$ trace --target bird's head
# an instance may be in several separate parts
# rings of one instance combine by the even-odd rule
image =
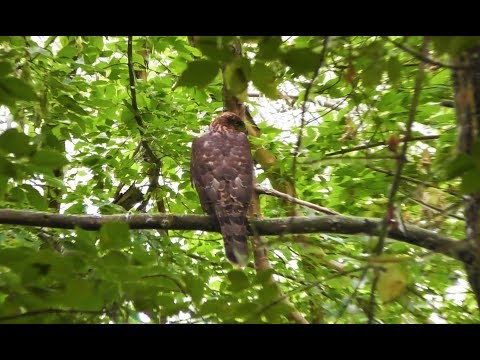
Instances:
[[[210,126],[211,131],[226,132],[231,131],[242,132],[247,134],[247,131],[245,123],[239,116],[232,112],[225,112],[214,119]]]

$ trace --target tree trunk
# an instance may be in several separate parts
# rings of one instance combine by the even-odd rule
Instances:
[[[479,142],[480,126],[480,47],[475,47],[455,58],[453,62],[457,68],[453,73],[454,93],[456,113],[458,128],[458,138],[457,148],[459,152],[467,155],[472,156],[474,145]],[[469,193],[465,200],[466,238],[471,250],[470,253],[471,257],[465,261],[465,266],[469,282],[474,293],[480,310],[480,192]],[[461,67],[465,69],[457,69]]]

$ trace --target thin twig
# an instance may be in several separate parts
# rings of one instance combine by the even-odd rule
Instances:
[[[449,209],[448,208],[444,209],[439,208],[432,205],[424,202],[418,199],[416,199],[401,191],[400,192],[406,196],[412,201],[428,209],[429,210],[437,212],[439,216],[440,215],[442,214],[449,217],[454,218],[458,220],[465,221],[464,217],[453,214],[448,213]]]
[[[167,279],[173,282],[182,293],[187,296],[191,296],[190,295],[185,288],[180,282],[180,281],[176,279],[172,276],[165,274],[154,274],[150,275],[146,275],[141,278],[156,278],[158,277]],[[194,304],[192,304],[195,309],[197,310],[199,316],[204,322],[205,320],[200,312],[201,311],[197,308],[199,307]],[[194,314],[194,316],[197,316],[197,314]]]
[[[369,267],[365,268],[361,275],[360,275],[358,283],[355,287],[353,292],[351,295],[344,304],[342,308],[339,312],[337,316],[335,323],[339,322],[338,321],[343,315],[350,304],[356,297],[359,289],[367,274]]]
[[[387,210],[381,226],[378,243],[374,251],[374,254],[381,255],[384,249],[385,240],[387,236],[389,226],[394,219],[395,205],[395,197],[400,185],[402,171],[406,161],[406,155],[408,147],[408,142],[404,141],[397,163],[396,171],[394,175],[387,205]],[[405,135],[404,139],[411,139],[412,126],[414,122],[416,111],[418,105],[424,74],[425,62],[420,62],[415,82],[415,88],[406,125]],[[372,284],[368,312],[368,323],[373,324],[375,313],[375,295],[379,277],[379,270],[375,270],[375,274]],[[426,54],[428,49],[428,37],[423,37],[422,54]]]
[[[323,65],[329,39],[327,35],[323,42],[323,46],[322,51],[319,58],[319,62],[317,67],[311,80],[307,85],[304,99],[302,104],[301,123],[298,136],[296,147],[293,153],[292,174],[292,179],[295,179],[297,159],[300,153],[301,148],[302,144],[303,133],[305,125],[305,118],[306,106],[311,89],[314,83],[318,76],[320,69]]]
[[[426,56],[426,52],[424,52],[422,48],[422,53],[419,53],[405,45],[396,42],[396,41],[392,40],[386,36],[381,37],[394,45],[400,49],[408,53],[413,56],[419,60],[421,60],[421,66],[422,66],[426,63],[437,66],[445,68],[454,69],[468,69],[468,67],[453,66],[436,61]]]
[[[60,309],[46,309],[42,310],[37,310],[24,313],[20,314],[4,316],[0,317],[0,322],[4,321],[13,320],[21,318],[34,316],[38,315],[53,314],[72,314],[70,315],[85,314],[100,315],[105,313],[107,311],[104,309],[98,311],[92,310],[76,310],[68,309],[70,310]]]
[[[146,275],[141,277],[145,279],[148,278],[158,278],[158,277],[167,279],[173,282],[177,287],[184,295],[188,295],[188,294],[185,289],[179,281],[180,280],[178,280],[171,276],[166,274],[152,274],[150,275]]]
[[[327,157],[344,154],[351,152],[368,149],[381,146],[386,146],[387,144],[388,146],[387,141],[383,141],[374,143],[368,144],[366,144],[351,148],[344,149],[328,153],[323,156]],[[438,139],[440,135],[430,135],[426,136],[412,137],[411,139],[407,140],[403,138],[398,141],[403,142],[408,141],[406,142],[422,141]],[[309,162],[305,162],[305,164],[311,163]]]
[[[299,199],[285,193],[283,193],[274,189],[269,189],[256,185],[255,190],[260,194],[264,194],[273,196],[295,203],[317,211],[323,213],[330,215],[340,215],[339,213],[327,208]]]
[[[317,286],[322,283],[333,279],[360,271],[365,269],[365,267],[361,267],[340,273],[335,274],[331,276],[311,283],[307,285],[296,288],[286,293],[278,298],[274,301],[264,306],[253,315],[252,318],[260,315],[267,310],[273,306],[281,302],[296,293],[305,291],[312,288]]]
[[[368,318],[368,324],[372,324],[374,323],[375,311],[376,303],[375,299],[376,289],[378,284],[379,276],[379,269],[374,269],[374,277],[371,288],[369,301],[368,306],[366,310]]]
[[[430,301],[414,287],[407,287],[407,291],[411,293],[423,301],[424,301],[436,311],[438,316],[442,318],[443,320],[447,320],[442,314],[442,310]],[[454,293],[457,294],[459,293]]]
[[[402,175],[399,178],[405,181],[410,182],[428,187],[434,188],[445,192],[453,196],[459,197],[463,197],[460,193],[447,189],[442,188],[430,182],[428,182]],[[390,176],[394,176],[396,174],[395,173],[389,170],[387,170],[375,167],[368,164],[367,163],[366,167],[374,171],[380,172]]]
[[[144,138],[144,124],[139,111],[137,103],[136,93],[135,78],[132,61],[133,55],[132,36],[128,36],[127,56],[128,58],[129,84],[131,94],[132,106],[134,113],[134,117],[137,123],[140,135],[141,135],[141,143],[144,150],[149,159],[152,164],[158,164],[159,160],[158,159],[150,147],[148,143]]]
[[[45,43],[43,47],[44,51],[45,50],[56,40],[57,36],[51,36]],[[39,51],[37,54],[33,56],[33,57],[29,60],[33,62],[41,53]]]
[[[309,165],[319,163],[321,163],[339,161],[344,161],[373,160],[398,160],[399,156],[397,155],[369,155],[365,156],[348,156],[330,157],[326,158],[326,157],[319,159],[300,163],[302,164],[300,165]]]
[[[408,147],[408,142],[404,141],[399,157],[397,161],[397,165],[392,184],[387,205],[387,210],[381,229],[378,243],[375,249],[375,253],[379,255],[382,253],[386,236],[388,232],[388,227],[393,219],[392,220],[392,215],[395,204],[395,197],[400,185],[402,171],[406,161],[406,155]],[[414,122],[416,111],[419,102],[422,80],[423,82],[425,63],[420,62],[415,82],[415,88],[411,104],[407,121],[404,139],[411,139],[412,126]],[[428,48],[428,38],[424,37],[422,48],[422,53],[426,55]]]
[[[353,92],[353,90],[350,92],[341,99],[343,100],[338,101],[335,105],[331,107],[329,106],[322,106],[327,108],[329,109],[325,112],[316,117],[305,122],[305,125],[308,125],[317,120],[322,118],[332,112],[340,108],[340,106],[350,98]],[[353,89],[355,88],[354,86]]]
[[[439,213],[436,214],[432,217],[435,218],[441,216],[448,216],[451,211],[459,208],[462,206],[462,202],[458,202],[456,203],[452,203],[452,204],[448,206]]]

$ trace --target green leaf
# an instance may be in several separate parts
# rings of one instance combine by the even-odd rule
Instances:
[[[258,59],[272,60],[280,57],[279,48],[282,42],[281,36],[267,36],[262,38],[262,39],[259,43],[259,50],[257,56]]]
[[[43,149],[39,149],[34,155],[31,160],[31,163],[37,166],[45,168],[57,169],[62,167],[68,163],[68,161],[63,154],[53,150]]]
[[[114,67],[108,69],[108,79],[113,80],[117,80],[123,77],[123,78],[127,78],[128,74],[126,70],[122,67],[118,66],[114,66]]]
[[[462,175],[467,171],[475,167],[475,164],[471,156],[467,155],[463,153],[459,153],[452,158],[447,161],[444,167],[446,174],[446,179],[449,180]]]
[[[388,62],[387,66],[387,70],[388,76],[391,82],[395,84],[399,81],[401,77],[401,73],[402,65],[398,58],[399,57],[391,57]]]
[[[100,50],[102,50],[104,45],[103,36],[91,36],[88,41],[89,45],[90,46],[95,47]]]
[[[381,61],[376,61],[369,63],[362,73],[362,77],[363,81],[365,87],[369,88],[373,88],[379,84],[382,78],[383,73],[384,69],[383,64]]]
[[[40,54],[48,58],[52,58],[52,57],[51,53],[47,50],[37,46],[33,46],[35,47],[31,47],[27,48],[27,52],[34,56],[37,54]]]
[[[287,65],[291,67],[294,73],[299,74],[306,74],[315,71],[320,64],[320,55],[315,53],[310,49],[306,48],[300,49],[292,49],[287,52],[284,56],[284,61]]]
[[[86,213],[86,209],[85,204],[79,202],[79,203],[74,204],[71,206],[65,209],[64,213],[67,214],[84,214]]]
[[[63,256],[57,252],[49,249],[41,249],[40,251],[36,252],[30,261],[31,263],[30,265],[34,268],[39,275],[52,277],[52,279],[61,280],[69,278],[75,270],[81,271],[81,268],[76,268],[79,264],[71,258]]]
[[[226,303],[222,301],[214,299],[211,300],[207,300],[201,307],[201,313],[204,314],[217,314],[221,316],[226,314],[230,311],[229,310]]]
[[[235,304],[234,309],[235,314],[239,316],[244,316],[248,319],[259,310],[259,308],[258,304],[250,302],[246,302],[248,303],[243,303]]]
[[[18,203],[20,204],[24,202],[26,198],[26,197],[25,193],[23,189],[17,186],[10,190],[10,195],[13,201]]]
[[[130,236],[129,227],[127,223],[123,222],[110,222],[103,225],[100,230],[100,246],[104,249],[120,249],[128,247],[131,243],[130,240]]]
[[[229,62],[234,56],[229,46],[229,44],[233,37],[213,36],[198,36],[196,43],[196,47],[201,50],[202,53],[209,58],[215,61],[223,62]]]
[[[272,278],[272,276],[275,272],[275,270],[271,268],[262,271],[258,271],[256,275],[257,281],[261,284],[266,284],[270,282]]]
[[[43,176],[45,181],[47,185],[52,186],[59,189],[59,190],[64,191],[68,190],[61,179],[54,176],[51,176],[47,174],[44,174]]]
[[[0,105],[5,105],[9,107],[14,107],[15,105],[15,99],[10,96],[10,94],[3,90],[1,86],[0,87]]]
[[[73,46],[70,46],[68,45],[64,47],[57,53],[57,57],[62,58],[68,58],[70,59],[74,57],[77,53],[77,49]]]
[[[75,244],[77,245],[77,249],[91,255],[98,253],[96,248],[95,243],[97,239],[97,233],[95,232],[89,231],[82,229],[78,228],[76,229],[76,233]]]
[[[117,250],[110,250],[106,255],[102,257],[102,259],[103,263],[107,266],[114,267],[125,267],[130,264],[129,263],[129,259],[126,254],[121,251]]]
[[[65,292],[62,297],[63,302],[65,306],[71,307],[76,309],[91,310],[101,310],[103,305],[102,300],[99,295],[98,291],[95,287],[93,282],[83,279],[77,279],[73,278],[67,282]]]
[[[269,67],[262,63],[256,62],[253,66],[251,75],[253,83],[256,87],[268,97],[272,99],[276,99],[280,97],[277,91],[276,80],[276,75]]]
[[[0,201],[2,201],[6,191],[9,178],[5,176],[1,175],[1,169],[0,171]],[[0,161],[1,163],[1,159],[0,157]],[[0,241],[1,243],[1,239]]]
[[[238,292],[247,288],[250,287],[250,283],[247,277],[243,271],[241,270],[231,270],[227,275],[231,283],[231,290],[234,292]]]
[[[191,296],[193,301],[196,303],[200,303],[203,297],[204,293],[204,281],[201,279],[197,277],[190,274],[186,274],[188,275],[184,275],[183,279],[185,283],[186,288],[186,292]]]
[[[243,58],[236,58],[233,62],[229,63],[225,68],[224,75],[226,85],[231,94],[236,95],[240,94],[246,91],[251,76],[250,63],[247,59]]]
[[[12,153],[19,157],[27,155],[32,151],[33,147],[29,145],[30,138],[22,132],[12,128],[7,130],[0,135],[0,149],[7,153]]]
[[[219,67],[217,63],[213,61],[209,60],[196,60],[188,64],[187,68],[180,76],[175,86],[175,88],[182,86],[191,87],[197,86],[201,88],[206,86],[214,80],[218,73]]]
[[[47,209],[48,205],[47,201],[44,196],[41,195],[38,190],[33,187],[33,186],[26,184],[22,185],[22,186],[27,192],[26,196],[29,203],[38,210],[42,211]]]
[[[480,36],[435,36],[431,38],[435,48],[440,55],[446,53],[450,55],[456,56],[465,51],[473,48],[480,45]]]
[[[8,178],[16,178],[17,174],[16,166],[12,163],[6,159],[4,157],[0,156],[0,175],[4,176]]]
[[[121,114],[121,121],[126,125],[129,130],[133,131],[137,131],[138,126],[136,121],[135,119],[135,115],[128,108],[124,108]]]
[[[0,78],[2,78],[13,73],[13,69],[10,63],[8,62],[2,62],[4,61],[0,62]]]
[[[66,95],[62,95],[58,97],[57,96],[57,101],[61,104],[67,109],[76,113],[80,115],[88,115],[88,111],[87,113],[82,107],[78,105],[77,101],[72,98],[72,97]]]
[[[408,275],[402,267],[398,265],[394,265],[387,268],[387,270],[381,273],[378,282],[378,292],[380,297],[384,303],[394,300],[404,293],[406,289],[408,279]]]
[[[468,194],[476,192],[480,192],[480,169],[476,168],[475,169],[469,170],[464,173],[462,177],[462,182],[460,188],[463,194]]]
[[[38,100],[37,96],[31,86],[22,80],[16,78],[10,77],[5,78],[0,78],[0,89],[6,94],[10,97],[14,99],[30,101]]]
[[[278,298],[280,293],[278,287],[274,284],[265,284],[261,290],[259,292],[259,298],[260,302],[264,305],[268,305],[278,300]]]
[[[20,246],[19,247],[9,248],[0,248],[0,264],[8,267],[16,271],[19,271],[25,266],[29,263],[30,259],[35,253],[35,249],[30,247]]]

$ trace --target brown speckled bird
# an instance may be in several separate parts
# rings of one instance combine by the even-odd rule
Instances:
[[[253,163],[245,125],[241,118],[230,112],[226,112],[213,120],[207,133],[193,141],[192,145],[191,168],[191,179],[198,193],[203,210],[208,214],[214,217],[220,227],[224,242],[226,257],[233,263],[243,267],[248,263],[247,227],[247,211],[251,200],[253,188]]]

